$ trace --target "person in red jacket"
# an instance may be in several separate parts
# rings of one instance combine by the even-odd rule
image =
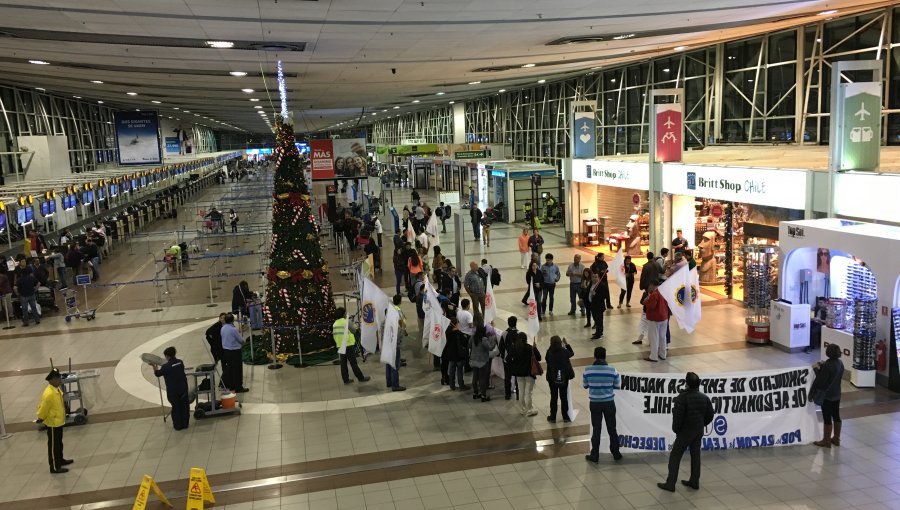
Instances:
[[[648,295],[644,302],[644,308],[648,324],[648,329],[650,345],[650,351],[648,357],[644,358],[646,361],[655,362],[666,359],[667,351],[666,333],[669,315],[667,303],[661,294],[658,290],[658,282],[651,282],[648,287]]]

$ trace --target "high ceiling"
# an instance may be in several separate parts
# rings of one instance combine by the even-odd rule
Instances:
[[[298,131],[315,131],[366,114],[368,121],[465,98],[533,84],[592,68],[679,51],[716,41],[727,40],[897,3],[860,0],[809,1],[795,0],[160,0],[0,0],[0,80],[122,108],[156,108],[165,116],[188,117],[217,129],[239,128],[253,133],[269,130],[260,110],[272,113],[277,105],[276,60],[282,60],[287,80],[289,109],[295,112]],[[234,43],[233,48],[219,49],[208,46],[213,41]],[[591,42],[570,43],[569,37],[592,37]],[[246,72],[247,76],[231,76],[229,72]]]

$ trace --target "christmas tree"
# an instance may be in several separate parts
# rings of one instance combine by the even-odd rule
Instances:
[[[297,149],[290,115],[276,115],[276,171],[274,179],[272,218],[273,223],[271,252],[267,275],[266,303],[263,310],[265,320],[274,330],[276,356],[290,364],[300,364],[300,351],[303,364],[308,365],[333,359],[336,350],[330,327],[336,315],[327,265],[323,258],[319,237],[319,229],[311,206],[310,192],[304,172],[304,167]],[[271,342],[267,342],[266,348],[271,350]]]

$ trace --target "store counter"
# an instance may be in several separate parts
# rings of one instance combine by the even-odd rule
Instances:
[[[810,342],[810,315],[811,309],[809,304],[791,304],[778,301],[770,301],[770,340],[776,348],[789,352],[797,352],[808,347]]]
[[[831,344],[837,344],[841,349],[841,359],[844,364],[845,370],[845,374],[849,373],[851,383],[857,387],[875,387],[876,370],[858,370],[852,367],[853,359],[854,339],[852,333],[846,331],[834,329],[822,326],[822,348],[820,351],[820,360],[825,361],[828,357],[825,355],[826,347]]]

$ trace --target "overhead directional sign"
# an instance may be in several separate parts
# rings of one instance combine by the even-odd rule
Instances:
[[[879,167],[879,161],[881,121],[881,84],[876,82],[842,83],[843,101],[843,128],[840,141],[841,145],[841,154],[839,170],[873,170]]]

